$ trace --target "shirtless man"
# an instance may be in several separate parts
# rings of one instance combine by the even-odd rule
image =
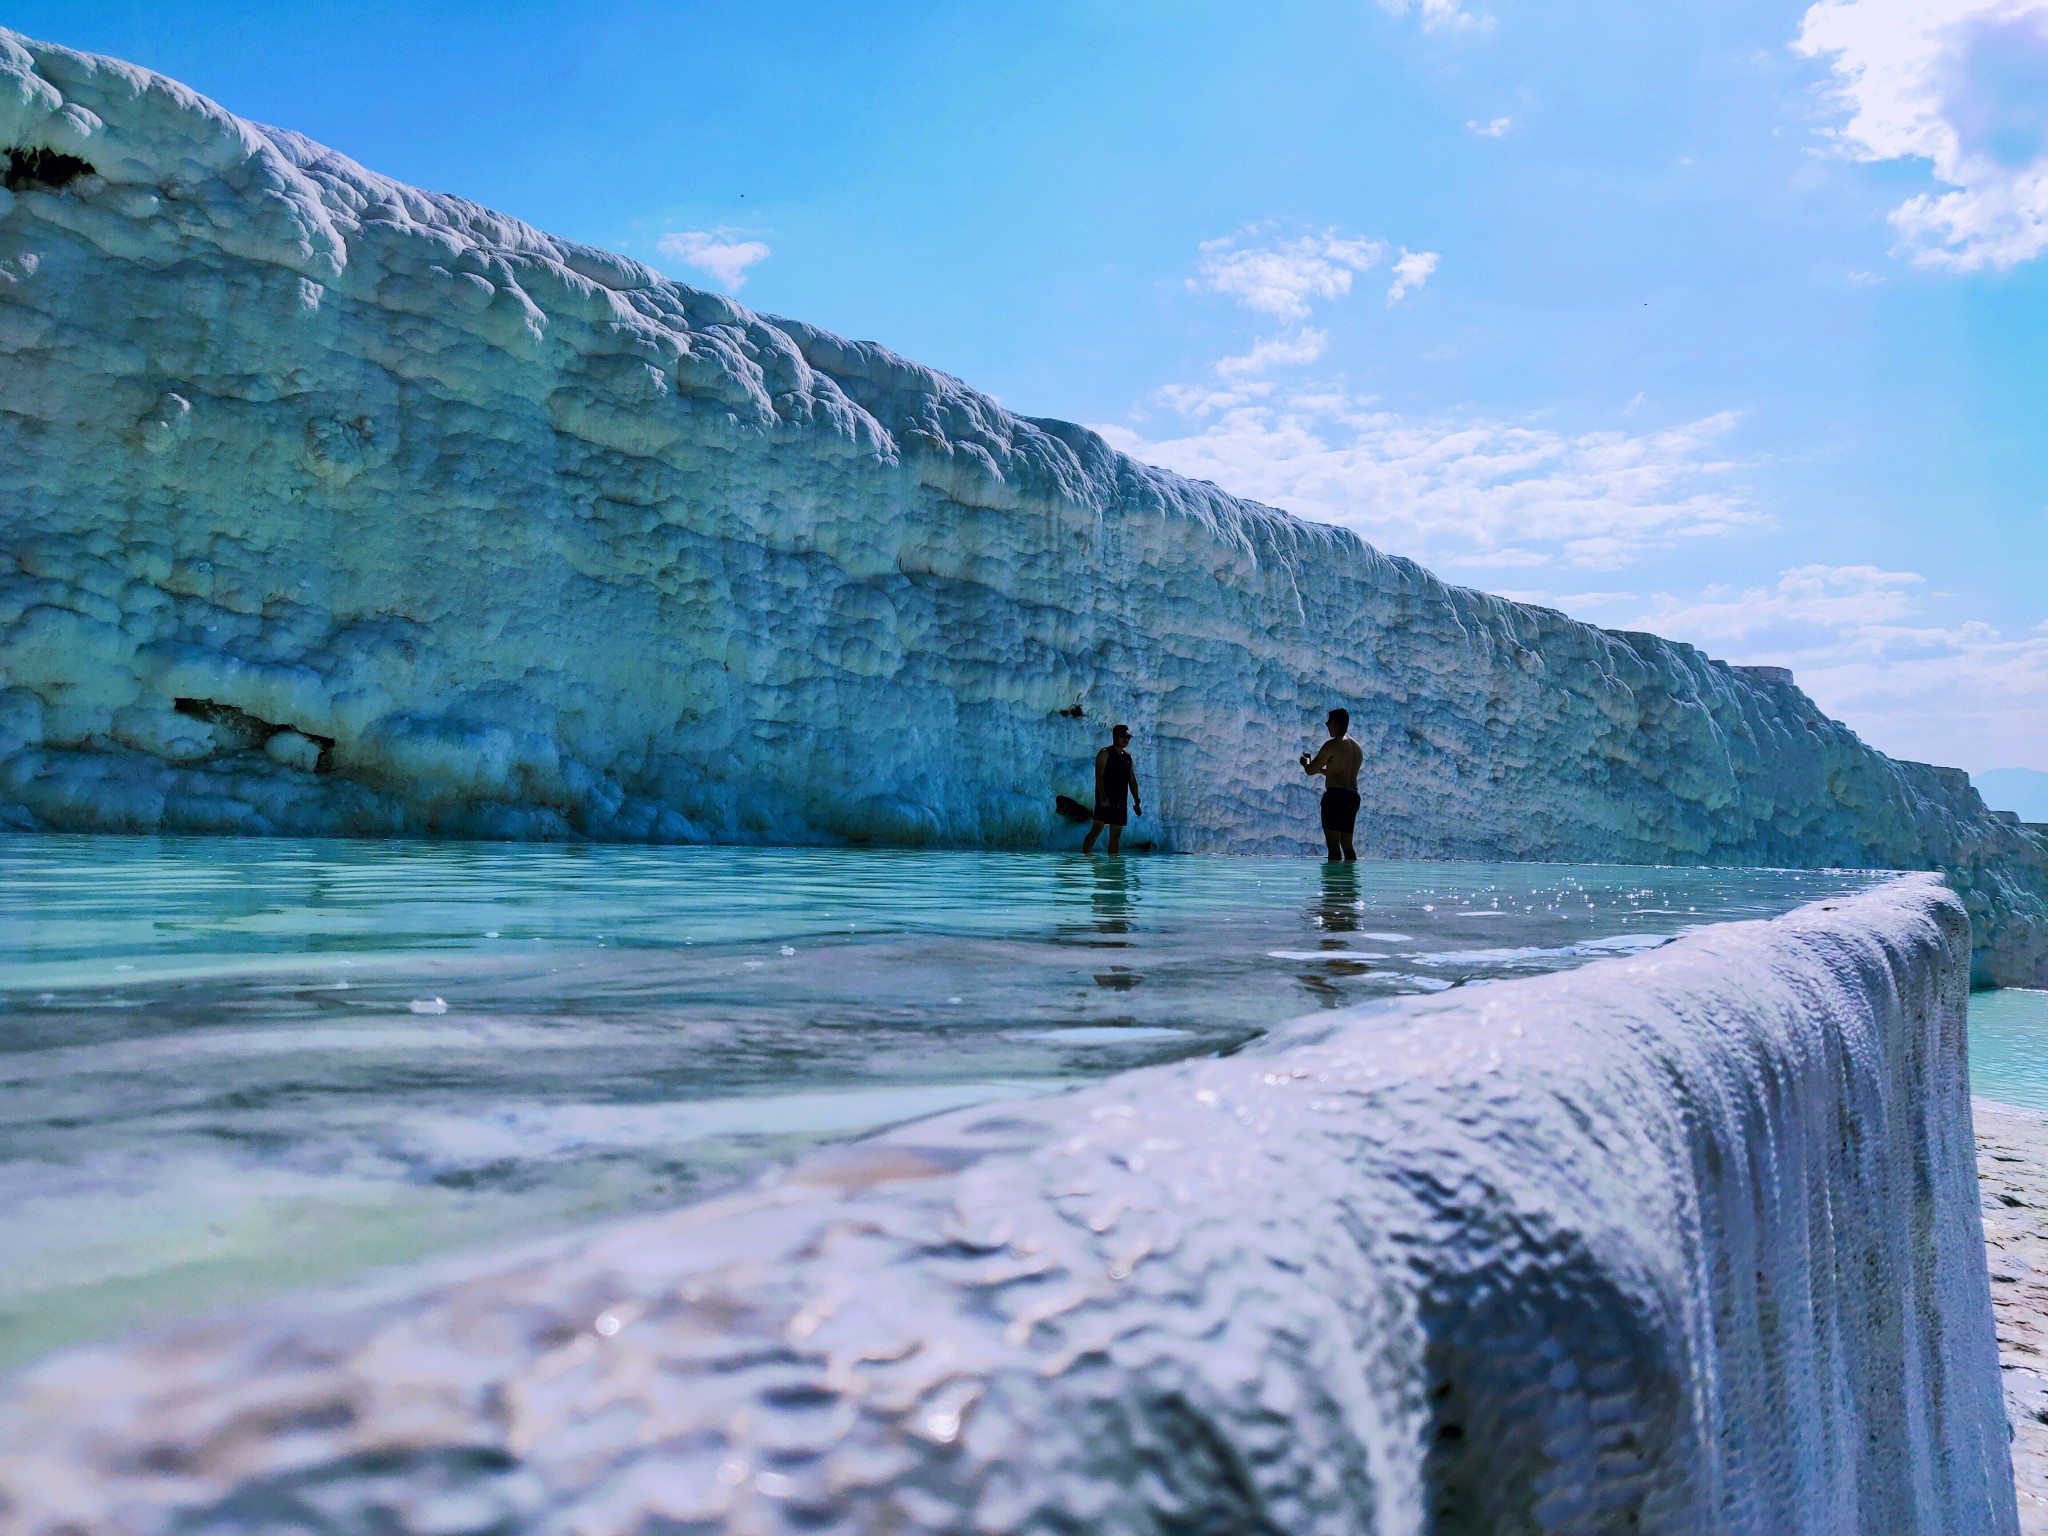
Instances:
[[[1082,845],[1082,852],[1090,854],[1105,825],[1109,828],[1108,853],[1113,856],[1119,854],[1121,833],[1131,813],[1126,796],[1134,803],[1136,814],[1142,815],[1142,800],[1133,762],[1128,751],[1131,732],[1126,725],[1118,724],[1112,730],[1112,744],[1099,750],[1095,762],[1096,786],[1093,824]]]
[[[1326,718],[1330,738],[1312,758],[1305,752],[1298,760],[1307,775],[1325,774],[1326,784],[1321,803],[1321,820],[1331,861],[1357,861],[1353,838],[1360,801],[1357,784],[1363,761],[1362,748],[1348,737],[1349,714],[1344,708],[1333,709]]]

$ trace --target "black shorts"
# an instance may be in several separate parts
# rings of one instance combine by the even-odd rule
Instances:
[[[1324,831],[1348,834],[1353,833],[1361,802],[1358,790],[1343,788],[1330,788],[1323,793],[1321,804],[1321,823]]]
[[[1093,819],[1098,823],[1121,828],[1128,825],[1128,801],[1117,801],[1115,802],[1098,802],[1094,808]]]

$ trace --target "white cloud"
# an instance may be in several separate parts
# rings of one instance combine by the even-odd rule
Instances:
[[[1839,105],[1850,115],[1834,136],[1846,152],[1865,161],[1925,159],[1943,191],[1915,194],[1892,212],[1902,251],[1917,264],[1967,272],[1989,267],[2004,270],[2048,250],[2048,0],[1823,0],[1807,9],[1794,48],[1804,56],[1829,58]]]
[[[1384,241],[1328,229],[1287,238],[1274,235],[1269,226],[1249,226],[1231,235],[1202,243],[1195,275],[1186,280],[1190,292],[1222,294],[1246,309],[1285,322],[1287,330],[1256,340],[1246,352],[1220,359],[1212,366],[1225,379],[1245,379],[1278,367],[1306,365],[1320,359],[1329,344],[1328,332],[1302,326],[1317,302],[1341,298],[1351,293],[1355,275],[1372,269],[1384,260],[1389,249]],[[1395,266],[1389,304],[1427,280],[1439,261],[1435,253],[1411,254],[1403,250]]]
[[[1174,432],[1151,437],[1122,425],[1096,427],[1112,444],[1133,455],[1311,518],[1351,527],[1386,549],[1451,566],[1609,568],[1625,564],[1649,548],[1761,521],[1726,484],[1734,466],[1715,456],[1715,445],[1735,421],[1727,414],[1653,433],[1568,433],[1502,420],[1412,420],[1339,390],[1302,389],[1247,396],[1229,391],[1178,392],[1165,400],[1183,415]]]
[[[1434,31],[1443,29],[1468,30],[1490,28],[1493,24],[1493,17],[1481,14],[1477,15],[1465,10],[1460,0],[1379,0],[1383,10],[1396,17],[1416,16],[1425,30]]]
[[[1226,377],[1236,377],[1260,374],[1275,366],[1297,366],[1314,362],[1323,354],[1328,342],[1328,332],[1314,329],[1304,329],[1292,334],[1259,339],[1247,353],[1221,359],[1214,365],[1217,373]]]
[[[771,247],[759,241],[735,239],[733,230],[721,228],[705,231],[683,231],[663,234],[657,242],[657,248],[662,254],[682,261],[708,274],[730,291],[736,292],[744,285],[746,269],[771,256]]]
[[[1912,607],[1912,589],[1925,583],[1918,573],[1885,571],[1873,566],[1830,566],[1815,564],[1784,570],[1775,587],[1740,590],[1713,585],[1684,605],[1664,594],[1657,596],[1656,623],[1683,630],[1686,638],[1715,643],[1807,645],[1817,636],[1835,636],[1849,629],[1887,624],[1904,616]]]
[[[1405,249],[1393,268],[1394,280],[1387,292],[1387,304],[1391,307],[1412,291],[1421,288],[1436,271],[1440,260],[1439,254],[1434,252],[1409,253]]]
[[[1257,230],[1249,230],[1203,243],[1196,276],[1187,280],[1190,290],[1226,294],[1245,307],[1284,321],[1297,322],[1308,317],[1312,300],[1338,298],[1350,292],[1354,273],[1371,269],[1383,259],[1387,247],[1381,241],[1360,237],[1344,237],[1331,230],[1265,245],[1244,244]]]
[[[1621,604],[1633,604],[1639,601],[1637,594],[1626,592],[1589,591],[1560,594],[1544,590],[1517,590],[1494,588],[1496,595],[1515,601],[1552,608],[1577,616],[1589,610],[1609,609]]]
[[[1215,414],[1271,395],[1276,386],[1270,380],[1246,380],[1224,386],[1170,384],[1157,391],[1157,401],[1175,414],[1193,419]]]
[[[1882,750],[1909,758],[1981,768],[2022,761],[2048,762],[2048,625],[2013,638],[1976,619],[1943,624],[1923,611],[1938,598],[1917,573],[1885,571],[1875,567],[1812,565],[1786,570],[1772,586],[1741,590],[1713,586],[1687,601],[1660,594],[1631,625],[1692,642],[1734,662],[1790,666],[1809,697]]]
[[[1507,116],[1501,116],[1484,123],[1474,120],[1468,120],[1465,125],[1474,134],[1483,138],[1500,139],[1508,133],[1512,125],[1512,119]]]

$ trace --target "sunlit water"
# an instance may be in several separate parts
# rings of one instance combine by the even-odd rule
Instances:
[[[889,851],[689,849],[0,836],[0,1365],[76,1340],[608,1213],[667,1206],[734,1186],[808,1146],[960,1105],[1039,1092],[1140,1064],[1236,1047],[1270,1024],[1304,1012],[1576,965],[1654,946],[1697,924],[1769,916],[1876,878],[1842,873],[1259,860]]]
[[[2005,989],[1972,993],[1969,1020],[1972,1092],[1984,1098],[2048,1112],[2048,990]]]

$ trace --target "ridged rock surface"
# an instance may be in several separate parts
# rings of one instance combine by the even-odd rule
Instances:
[[[1766,668],[1749,674],[1652,636],[1607,631],[1445,583],[1356,539],[1131,461],[1071,423],[1019,418],[946,376],[798,322],[766,317],[463,201],[390,182],[295,134],[250,124],[148,71],[0,33],[0,138],[12,190],[0,192],[0,814],[27,828],[1042,844],[1060,836],[1054,794],[1088,795],[1090,758],[1114,718],[1135,726],[1149,814],[1135,835],[1180,850],[1289,851],[1314,839],[1313,796],[1292,762],[1330,705],[1348,705],[1372,766],[1361,844],[1385,855],[1948,869],[1976,917],[1980,978],[2048,979],[2048,842],[1985,811],[1962,774],[1883,758]]]
[[[818,1156],[751,1193],[557,1243],[434,1288],[214,1325],[54,1358],[0,1386],[0,1523],[14,1536],[160,1536],[196,1532],[958,1533],[1638,1533],[1677,1536],[2012,1536],[2016,1513],[1974,1169],[1965,1051],[1969,927],[1954,894],[1922,875],[1773,921],[1708,928],[1644,957],[1306,1021],[1238,1055],[1139,1071],[1075,1093],[945,1116]]]
[[[2021,1536],[2048,1536],[2048,1114],[1980,1100],[1973,1103],[1982,1209],[1989,1255],[1994,1310],[2009,1419],[2013,1427],[2012,1447]]]

